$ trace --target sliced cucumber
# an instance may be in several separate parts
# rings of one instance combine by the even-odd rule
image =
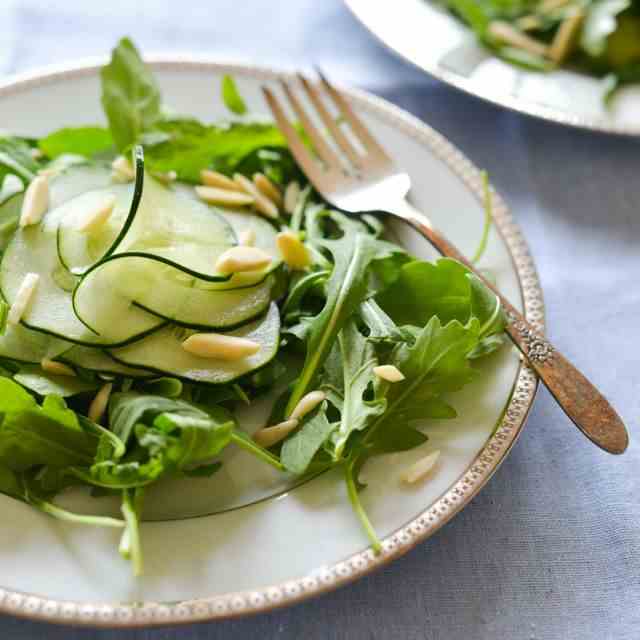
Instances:
[[[261,215],[240,209],[224,207],[213,205],[206,205],[209,210],[225,219],[233,231],[236,238],[240,238],[243,232],[252,230],[255,235],[254,245],[270,254],[273,258],[272,262],[267,269],[255,272],[247,272],[235,275],[226,283],[221,284],[219,288],[238,288],[242,286],[251,286],[260,282],[270,273],[279,267],[282,261],[276,242],[277,229]],[[196,201],[201,202],[192,186],[178,183],[175,188],[183,197]]]
[[[57,232],[57,248],[60,262],[65,269],[78,276],[85,272],[94,264],[108,255],[132,211],[133,185],[127,184],[113,184],[106,188],[89,191],[78,196],[62,205],[63,210]],[[115,205],[112,213],[100,228],[90,232],[79,231],[77,227],[85,215],[103,204],[108,197],[115,197]]]
[[[142,200],[130,227],[113,250],[112,254],[137,253],[149,254],[185,272],[206,280],[224,281],[229,279],[215,271],[216,258],[224,251],[236,243],[236,238],[231,227],[222,216],[218,215],[202,202],[184,196],[182,192],[168,187],[149,175],[145,174]]]
[[[143,369],[138,369],[127,366],[117,362],[102,350],[94,348],[76,345],[55,358],[57,360],[67,364],[74,365],[95,372],[136,378],[147,377],[153,377],[152,373]]]
[[[30,330],[21,325],[9,325],[0,339],[0,357],[9,359],[21,363],[39,365],[43,359],[52,359],[99,373],[106,373],[131,377],[151,377],[151,373],[147,371],[133,368],[120,364],[100,349],[76,345],[40,332]]]
[[[98,335],[81,322],[74,312],[69,291],[74,285],[75,276],[66,276],[59,262],[56,239],[58,227],[67,212],[63,204],[88,191],[110,188],[111,182],[110,170],[92,165],[78,165],[71,167],[52,179],[50,183],[50,209],[41,224],[16,230],[4,254],[0,268],[0,287],[5,300],[11,305],[26,274],[30,272],[37,273],[40,277],[34,297],[22,321],[26,327],[60,337],[71,342],[90,345],[105,346],[120,345],[146,334],[161,326],[161,321],[140,309],[132,306],[130,300],[115,299],[110,307],[103,312],[107,314],[103,324],[108,330]]]
[[[276,355],[279,341],[280,320],[277,306],[273,303],[266,315],[227,334],[232,336],[245,337],[259,343],[262,347],[255,355],[232,362],[194,356],[182,348],[182,341],[195,332],[171,326],[166,327],[146,338],[126,347],[109,351],[116,360],[130,366],[142,367],[157,372],[200,383],[217,384],[227,383],[265,365]]]
[[[121,255],[116,254],[85,275],[80,286],[76,288],[73,298],[77,314],[100,334],[107,330],[103,323],[111,317],[109,311],[114,299],[134,301],[137,306],[162,318],[188,326],[215,328],[226,328],[239,325],[263,312],[269,304],[272,281],[270,277],[253,286],[234,289],[210,289],[216,283],[205,283],[166,264],[141,255]]]
[[[8,325],[4,333],[0,338],[0,357],[23,363],[39,364],[45,358],[53,358],[71,347],[70,343],[43,333],[30,330],[21,325]]]

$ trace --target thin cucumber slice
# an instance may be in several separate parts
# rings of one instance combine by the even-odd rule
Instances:
[[[168,187],[149,175],[145,174],[142,200],[130,227],[113,250],[112,254],[139,253],[149,254],[185,272],[205,280],[226,281],[229,277],[216,272],[215,265],[217,257],[228,248],[236,244],[236,238],[231,227],[222,216],[218,215],[202,202],[184,196],[181,191]]]
[[[111,172],[106,168],[93,165],[76,165],[50,180],[50,209],[40,225],[36,225],[16,230],[4,254],[0,266],[0,287],[7,304],[12,304],[26,274],[32,271],[40,276],[37,288],[28,310],[23,316],[22,323],[28,328],[57,336],[74,343],[101,346],[121,345],[157,329],[162,323],[155,317],[131,305],[130,300],[115,299],[103,323],[109,329],[98,336],[78,319],[73,309],[70,291],[74,286],[77,278],[64,273],[59,261],[56,240],[58,227],[65,214],[65,208],[60,206],[85,192],[111,187]]]
[[[117,362],[103,351],[96,348],[74,345],[70,343],[43,333],[30,330],[21,325],[9,325],[0,337],[0,357],[24,364],[40,365],[43,359],[55,360],[95,372],[132,377],[151,377],[151,373],[145,370],[132,368]]]
[[[233,230],[235,237],[239,239],[244,232],[252,230],[255,236],[254,246],[264,250],[274,258],[267,269],[254,272],[247,272],[235,275],[226,283],[221,284],[219,288],[236,288],[255,285],[261,281],[270,273],[279,267],[282,261],[276,242],[277,230],[273,225],[262,216],[252,212],[235,208],[223,207],[216,205],[206,205],[211,212],[224,218]],[[196,201],[202,204],[192,186],[178,183],[174,188],[184,197]]]
[[[77,345],[67,351],[56,357],[55,359],[61,362],[74,366],[80,367],[97,373],[110,374],[135,378],[145,378],[154,376],[151,372],[142,369],[138,369],[127,366],[117,362],[102,350],[94,348]]]
[[[272,281],[269,277],[256,285],[230,290],[208,288],[215,284],[201,281],[166,264],[142,255],[116,254],[85,275],[80,286],[75,289],[73,300],[77,314],[90,326],[100,333],[107,330],[103,323],[111,317],[109,310],[114,300],[131,300],[139,307],[164,319],[188,326],[212,328],[228,328],[240,325],[262,313],[269,306]]]
[[[57,233],[57,249],[61,265],[72,274],[80,275],[87,271],[92,265],[106,257],[119,235],[128,218],[132,213],[132,201],[135,206],[134,186],[129,184],[113,184],[106,188],[89,191],[62,205],[64,209]],[[109,197],[115,198],[115,206],[110,216],[99,229],[86,232],[80,231],[77,227],[86,214],[103,205]]]
[[[144,160],[142,147],[138,146],[134,148],[133,159],[135,170],[135,179],[133,184],[121,185],[112,184],[112,176],[109,172],[109,184],[105,187],[86,191],[65,202],[63,209],[50,217],[56,218],[56,241],[59,261],[65,269],[79,276],[98,261],[104,259],[114,252],[124,239],[133,223],[140,206],[144,182]],[[115,205],[112,214],[100,229],[92,233],[82,233],[75,228],[84,215],[102,202],[107,195],[115,197]]]
[[[3,335],[0,336],[0,357],[23,363],[38,364],[45,358],[54,358],[71,347],[70,343],[43,333],[30,330],[21,325],[8,325]]]
[[[156,333],[136,343],[120,349],[110,350],[111,355],[118,361],[129,366],[143,367],[153,371],[200,383],[215,384],[227,383],[267,364],[277,353],[279,341],[280,320],[277,306],[273,302],[266,315],[227,334],[233,336],[244,337],[259,343],[262,348],[254,355],[234,362],[198,357],[189,353],[182,348],[182,341],[195,332],[171,326],[162,329]]]

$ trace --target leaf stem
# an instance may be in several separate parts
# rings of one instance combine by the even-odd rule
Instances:
[[[475,264],[481,259],[485,252],[488,244],[489,234],[491,228],[493,217],[493,213],[492,196],[489,183],[488,175],[485,170],[482,174],[483,192],[484,194],[483,199],[484,211],[485,215],[483,231],[479,245],[471,261],[471,262]]]
[[[135,577],[142,575],[143,569],[143,563],[139,524],[140,511],[142,494],[140,490],[125,490],[123,493],[122,512],[126,523],[126,527],[120,542],[119,549],[120,554],[125,558],[131,560]]]
[[[349,461],[345,466],[345,478],[349,500],[355,513],[359,519],[364,529],[374,551],[377,554],[381,553],[382,549],[381,543],[361,503],[353,474],[354,461]]]
[[[235,430],[231,435],[231,439],[236,445],[280,471],[285,471],[286,469],[279,459],[268,451],[257,444],[247,436]]]
[[[49,502],[33,498],[29,498],[29,503],[44,512],[61,520],[78,524],[83,524],[97,526],[101,526],[117,528],[123,528],[125,525],[125,521],[114,518],[101,516],[95,516],[79,514],[68,511]]]

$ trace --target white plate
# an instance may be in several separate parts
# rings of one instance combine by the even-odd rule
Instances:
[[[600,80],[569,70],[562,69],[549,73],[544,73],[522,70],[495,57],[478,43],[473,32],[431,0],[344,0],[356,17],[375,35],[393,51],[434,76],[473,95],[514,110],[563,124],[614,133],[640,136],[640,86],[627,87],[620,90],[609,109],[603,103],[604,86]]]
[[[483,376],[454,399],[460,418],[428,427],[430,442],[421,450],[376,460],[365,469],[370,485],[362,497],[379,534],[385,539],[383,555],[374,556],[349,506],[339,473],[327,473],[297,488],[286,484],[265,466],[257,465],[242,451],[230,452],[223,471],[210,480],[170,482],[150,495],[142,531],[146,568],[143,578],[133,579],[130,568],[117,554],[117,533],[61,523],[9,498],[0,497],[4,520],[0,532],[0,611],[43,619],[100,625],[152,624],[230,616],[272,608],[333,588],[389,561],[435,531],[465,505],[491,475],[515,441],[532,402],[538,383],[513,350],[505,349],[482,365]],[[464,251],[472,252],[482,232],[481,183],[477,169],[438,133],[388,103],[362,93],[348,92],[349,99],[397,160],[410,172],[414,183],[413,198]],[[87,65],[14,79],[0,87],[0,121],[17,133],[39,135],[61,126],[102,121],[97,66]],[[221,74],[232,72],[253,112],[266,112],[259,86],[276,78],[274,71],[183,59],[153,63],[166,103],[178,111],[211,121],[226,114],[217,95]],[[496,222],[483,265],[494,273],[502,290],[542,330],[544,325],[541,291],[526,245],[499,196],[495,196]],[[402,487],[397,476],[405,465],[434,447],[443,451],[440,465],[432,480],[415,488]],[[70,495],[66,500],[84,509],[107,510],[116,505]],[[413,237],[405,238],[415,254],[433,256],[424,242]],[[261,415],[242,416],[242,425],[249,430],[259,427]]]

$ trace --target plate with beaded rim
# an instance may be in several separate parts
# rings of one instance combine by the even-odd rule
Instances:
[[[430,440],[423,449],[372,461],[366,469],[368,487],[362,498],[382,541],[383,552],[373,554],[347,500],[340,473],[327,472],[299,486],[284,484],[268,467],[247,471],[245,451],[230,452],[212,490],[208,483],[167,487],[148,498],[142,525],[146,573],[135,579],[127,563],[116,556],[117,531],[93,529],[60,522],[7,497],[0,496],[4,516],[0,536],[0,611],[35,619],[99,626],[142,626],[195,621],[243,615],[287,605],[337,587],[387,563],[430,536],[470,501],[501,463],[516,440],[534,399],[538,381],[512,348],[505,348],[481,364],[483,375],[455,396],[459,418],[426,426]],[[360,91],[344,90],[348,100],[413,179],[413,203],[428,212],[438,226],[467,253],[474,250],[483,229],[482,173],[439,133],[389,103]],[[101,121],[99,63],[91,62],[11,78],[0,85],[0,119],[17,134],[41,135],[56,128]],[[260,88],[282,76],[277,70],[175,56],[171,58],[149,58],[167,104],[177,111],[210,121],[226,114],[222,102],[212,98],[223,74],[232,74],[252,112],[267,115]],[[495,222],[481,266],[492,271],[500,288],[541,332],[544,328],[542,293],[526,243],[500,196],[494,193]],[[442,452],[436,471],[428,481],[409,488],[398,480],[406,465],[436,448]],[[418,257],[435,257],[425,242],[398,229],[401,241]],[[256,430],[269,407],[265,405],[239,418],[244,429]]]

